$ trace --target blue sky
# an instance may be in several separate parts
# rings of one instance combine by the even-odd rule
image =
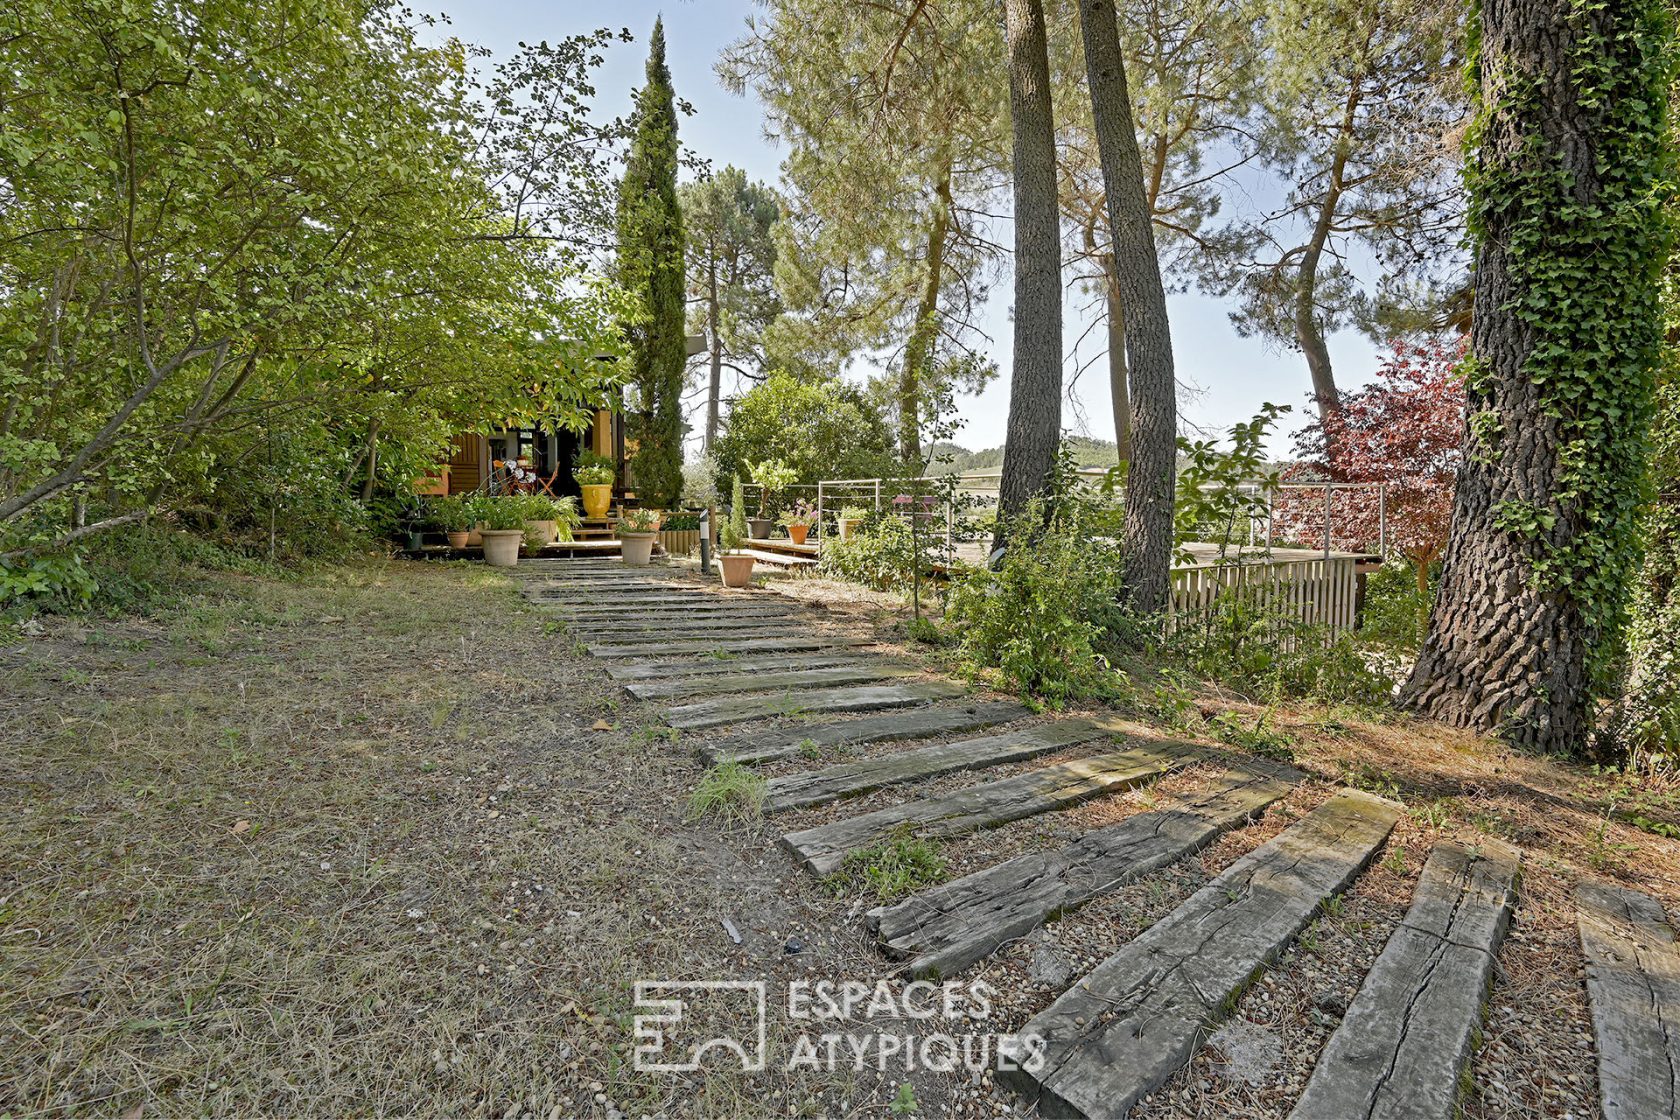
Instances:
[[[602,26],[629,26],[637,42],[613,45],[597,82],[600,110],[605,117],[629,110],[631,90],[642,80],[646,37],[657,15],[664,15],[674,87],[697,111],[681,123],[683,142],[718,166],[734,163],[756,178],[775,183],[782,154],[763,138],[763,113],[755,100],[732,95],[721,87],[712,69],[720,49],[740,36],[746,17],[758,7],[750,0],[613,0],[604,4],[571,0],[479,0],[469,5],[446,0],[421,6],[449,16],[451,33],[506,57],[520,41],[552,39]],[[1294,404],[1297,421],[1307,408],[1308,377],[1304,360],[1298,353],[1277,350],[1261,340],[1240,338],[1231,326],[1224,301],[1191,292],[1168,297],[1178,376],[1201,390],[1184,407],[1186,421],[1217,431],[1250,417],[1266,401]],[[1007,423],[1011,286],[1006,274],[997,285],[983,321],[1001,375],[982,395],[958,401],[964,425],[956,441],[973,448],[1001,445]],[[1112,439],[1106,372],[1099,361],[1071,388],[1064,406],[1064,427],[1074,432]],[[1351,389],[1368,378],[1378,364],[1374,345],[1356,332],[1343,332],[1329,340],[1341,387]],[[1068,371],[1074,370],[1074,344],[1088,324],[1077,311],[1088,299],[1071,289],[1066,300]],[[1083,364],[1099,353],[1088,340],[1077,360]],[[1273,442],[1273,452],[1286,452],[1289,440],[1281,434]]]

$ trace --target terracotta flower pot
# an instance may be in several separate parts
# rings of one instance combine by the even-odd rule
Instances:
[[[467,546],[471,547],[476,547],[483,544],[482,529],[482,523],[477,523],[468,532]]]
[[[635,533],[623,532],[620,536],[623,563],[632,566],[645,566],[650,563],[652,548],[657,537],[655,533]]]
[[[481,533],[483,544],[485,562],[491,566],[511,568],[517,565],[521,545],[524,538],[524,531],[520,529],[499,530],[483,529]]]
[[[446,538],[450,548],[458,550],[469,547],[470,532],[465,530],[446,531]]]
[[[611,505],[612,495],[612,484],[580,485],[582,504],[585,515],[593,520],[606,517]]]
[[[804,544],[810,529],[810,525],[798,524],[790,524],[788,527],[789,536],[795,544]]]
[[[723,583],[726,587],[743,588],[750,586],[755,560],[753,556],[731,553],[727,553],[720,556]]]

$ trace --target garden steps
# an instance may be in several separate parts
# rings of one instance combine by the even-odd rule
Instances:
[[[876,710],[908,706],[933,700],[948,699],[966,694],[965,686],[952,682],[931,681],[925,682],[785,691],[779,694],[747,697],[731,696],[667,708],[665,719],[670,726],[683,730],[697,730],[739,722],[801,715]]]
[[[756,618],[785,618],[810,619],[811,615],[796,608],[770,603],[714,603],[703,601],[675,601],[667,603],[639,605],[633,610],[586,605],[567,607],[552,603],[540,603],[545,612],[569,622],[593,622],[614,621],[630,626],[652,626],[683,619]]]
[[[938,744],[817,770],[773,778],[768,783],[762,809],[768,813],[821,804],[846,797],[860,795],[890,785],[915,781],[960,771],[1018,762],[1119,734],[1122,722],[1078,718],[1042,724],[989,736]]]
[[[1059,850],[1029,853],[922,892],[900,902],[868,911],[865,923],[889,957],[908,960],[904,970],[914,976],[950,976],[1059,915],[1201,850],[1226,832],[1246,824],[1289,791],[1302,775],[1289,767],[1257,760],[1227,770],[1211,788],[1160,809],[1135,815],[1115,825],[1088,832]]]
[[[1639,1120],[1680,1115],[1680,948],[1660,902],[1649,895],[1603,882],[1583,880],[1576,887],[1578,931],[1587,964],[1587,988],[1597,1045],[1600,1101],[1605,1120]]]
[[[1511,920],[1521,859],[1519,851],[1500,842],[1485,842],[1472,849],[1449,843],[1436,845],[1425,864],[1409,910],[1366,975],[1343,1020],[1326,1045],[1291,1116],[1293,1120],[1341,1120],[1345,1117],[1385,1120],[1420,1117],[1448,1120],[1455,1115],[1462,1075],[1481,1021],[1482,1005],[1492,981],[1495,955]]]
[[[611,678],[618,681],[643,681],[690,678],[704,676],[765,671],[788,671],[832,667],[861,667],[878,663],[878,659],[846,651],[830,653],[772,655],[763,657],[695,658],[652,660],[610,665],[605,670]]]
[[[849,745],[857,746],[967,732],[1008,723],[1033,715],[1030,709],[1014,701],[990,701],[959,705],[933,705],[855,719],[754,732],[701,744],[696,749],[697,757],[709,766],[728,761],[754,764],[798,755],[807,742],[821,749]]]
[[[786,636],[746,639],[730,637],[705,640],[686,639],[664,643],[627,643],[603,642],[585,645],[592,656],[608,658],[644,658],[657,655],[727,653],[807,652],[872,645],[875,639],[851,636],[822,634],[809,636]]]
[[[711,675],[624,684],[625,689],[639,700],[674,699],[719,695],[735,695],[809,687],[859,684],[917,675],[922,671],[918,667],[881,660],[873,664],[779,671],[749,672],[732,675]]]
[[[784,835],[781,843],[811,872],[823,876],[838,869],[848,854],[902,833],[929,839],[952,837],[1071,806],[1086,800],[1141,784],[1203,758],[1202,752],[1167,743],[1138,743],[1124,749],[1110,750],[949,793],[889,807]]]
[[[1208,1030],[1255,974],[1277,956],[1311,920],[1325,900],[1343,891],[1368,864],[1394,827],[1402,806],[1360,791],[1345,790],[1236,863],[1080,980],[1017,1033],[1043,1039],[1042,1061],[1031,1071],[1005,1068],[1000,1075],[1047,1116],[1122,1116],[1187,1062]]]
[[[616,624],[566,624],[567,630],[586,640],[611,640],[623,645],[638,644],[656,645],[669,639],[702,638],[713,636],[740,638],[794,636],[821,633],[810,624],[791,626],[783,619],[743,619],[723,618],[715,620],[691,620],[643,629]]]

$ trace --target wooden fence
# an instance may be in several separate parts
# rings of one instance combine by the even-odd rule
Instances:
[[[1356,556],[1336,556],[1307,559],[1259,559],[1253,562],[1201,564],[1176,568],[1172,572],[1173,592],[1168,614],[1168,629],[1204,623],[1223,596],[1234,600],[1255,613],[1285,616],[1308,624],[1325,626],[1332,635],[1353,630],[1356,624]]]

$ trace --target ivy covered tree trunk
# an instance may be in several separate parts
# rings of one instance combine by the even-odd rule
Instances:
[[[1060,438],[1062,393],[1061,349],[1062,333],[1060,218],[1056,174],[1056,156],[1045,22],[1040,0],[1004,0],[1013,142],[1014,226],[1015,230],[1013,359],[1010,404],[1000,487],[1000,515],[995,543],[1002,544],[1008,518],[1018,513],[1046,487],[1051,475]]]
[[[1464,462],[1457,479],[1452,531],[1424,648],[1400,699],[1421,713],[1539,750],[1579,754],[1589,740],[1595,696],[1626,615],[1626,590],[1639,559],[1636,538],[1654,376],[1661,340],[1656,282],[1669,245],[1663,186],[1672,162],[1664,143],[1672,28],[1661,0],[1611,0],[1590,6],[1571,0],[1482,0],[1477,62],[1481,101],[1466,172],[1476,260]]]
[[[1123,543],[1126,557],[1125,588],[1133,607],[1146,616],[1165,611],[1170,589],[1177,451],[1176,381],[1165,296],[1112,0],[1081,0],[1079,13],[1092,106],[1113,240],[1113,279],[1126,315],[1124,329],[1130,385],[1131,453],[1124,502]]]
[[[666,59],[662,21],[656,21],[650,42],[646,84],[637,94],[634,138],[621,187],[618,217],[619,281],[640,299],[647,317],[629,331],[636,383],[640,397],[633,471],[638,498],[654,508],[669,507],[680,497],[683,423],[681,403],[686,361],[684,235],[676,185],[678,148],[674,95]]]

